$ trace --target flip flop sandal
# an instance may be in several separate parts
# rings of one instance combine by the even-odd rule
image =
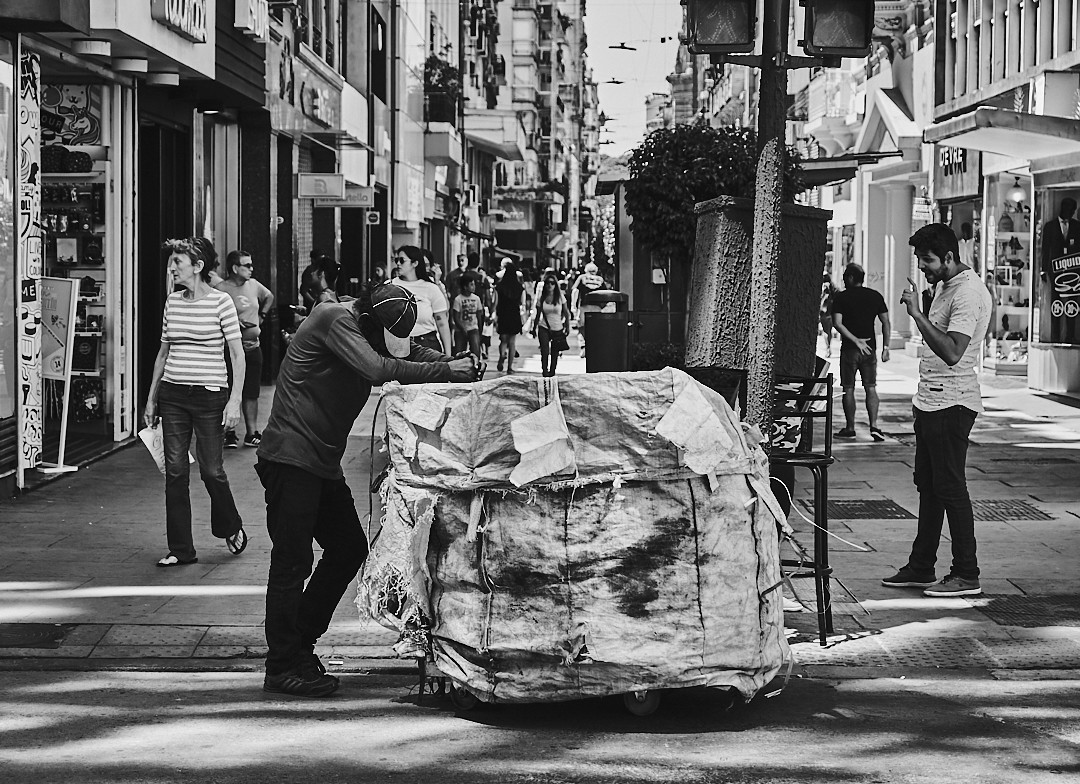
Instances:
[[[198,557],[188,560],[182,560],[171,553],[156,562],[156,566],[165,568],[177,566],[194,564],[198,562]]]
[[[238,532],[231,536],[226,538],[226,544],[230,552],[234,555],[240,555],[244,550],[248,543],[248,538],[243,527],[241,527]]]

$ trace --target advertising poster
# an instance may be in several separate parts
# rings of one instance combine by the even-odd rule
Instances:
[[[74,338],[76,310],[78,300],[79,280],[45,277],[40,280],[42,376],[47,379],[66,380],[71,369],[72,347]]]
[[[1059,343],[1074,343],[1080,335],[1078,324],[1080,320],[1080,252],[1053,259],[1051,263],[1050,282],[1051,289],[1050,312],[1052,319],[1052,341]]]

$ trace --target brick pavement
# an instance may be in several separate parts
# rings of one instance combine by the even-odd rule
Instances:
[[[204,525],[195,524],[200,563],[164,571],[153,564],[165,552],[161,479],[145,452],[135,445],[14,500],[0,503],[0,666],[159,666],[183,668],[257,668],[265,650],[261,626],[269,543],[264,530],[261,488],[252,468],[253,450],[227,451],[227,469],[252,541],[244,555],[233,558]],[[1047,519],[982,520],[977,527],[986,598],[936,600],[879,586],[880,578],[905,562],[914,528],[914,519],[832,519],[831,530],[851,544],[832,540],[834,571],[859,601],[834,589],[835,633],[823,649],[813,639],[814,613],[788,615],[796,659],[805,668],[870,674],[908,668],[967,668],[998,671],[1080,670],[1080,572],[1075,565],[1079,549],[1080,409],[1060,400],[1031,393],[1014,379],[988,379],[984,384],[987,410],[973,430],[968,472],[974,499],[1025,502]],[[908,513],[917,512],[917,497],[911,482],[912,447],[910,401],[917,370],[914,360],[901,354],[879,369],[882,425],[890,437],[879,445],[868,438],[860,393],[859,438],[836,444],[837,463],[830,473],[831,497],[840,500],[892,500]],[[347,594],[319,651],[342,669],[402,665],[389,659],[393,633],[361,625]],[[367,485],[368,446],[377,395],[373,396],[352,433],[344,467],[354,492]],[[540,370],[534,342],[525,339],[521,349],[524,373]],[[196,479],[192,494],[195,519],[206,519],[209,504]],[[797,597],[812,607],[812,580],[794,580]],[[800,542],[811,543],[811,527],[793,512]],[[560,371],[583,372],[583,360],[565,355]],[[53,640],[32,642],[27,633],[51,631]],[[795,496],[801,510],[808,482],[801,480]],[[272,389],[267,388],[261,409],[265,417]],[[368,510],[357,492],[362,519]]]

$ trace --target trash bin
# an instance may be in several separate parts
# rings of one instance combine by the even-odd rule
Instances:
[[[582,305],[585,317],[583,329],[584,333],[587,373],[604,372],[617,372],[630,370],[629,353],[632,322],[627,311],[629,298],[627,294],[615,290],[599,289],[585,295]]]

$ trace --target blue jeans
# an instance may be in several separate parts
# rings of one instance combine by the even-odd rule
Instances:
[[[366,559],[368,544],[350,491],[344,479],[325,479],[296,466],[261,460],[255,466],[265,490],[268,530],[272,545],[266,600],[265,634],[268,646],[266,674],[277,675],[296,667],[328,628],[335,609]],[[323,551],[318,565],[314,570],[313,539],[319,543]]]
[[[908,563],[912,570],[922,574],[933,574],[944,518],[947,512],[952,543],[952,561],[951,574],[966,579],[978,579],[980,572],[977,561],[973,511],[965,476],[968,437],[978,414],[972,410],[958,405],[938,411],[923,411],[913,408],[916,443],[914,482],[920,494],[918,529]]]
[[[161,421],[166,469],[166,515],[169,552],[185,562],[196,557],[192,534],[189,486],[190,468],[188,456],[193,432],[197,438],[196,453],[202,480],[211,499],[211,530],[216,538],[226,538],[237,533],[242,526],[223,464],[223,413],[230,393],[224,389],[214,392],[203,387],[162,382],[159,388],[157,406]]]

